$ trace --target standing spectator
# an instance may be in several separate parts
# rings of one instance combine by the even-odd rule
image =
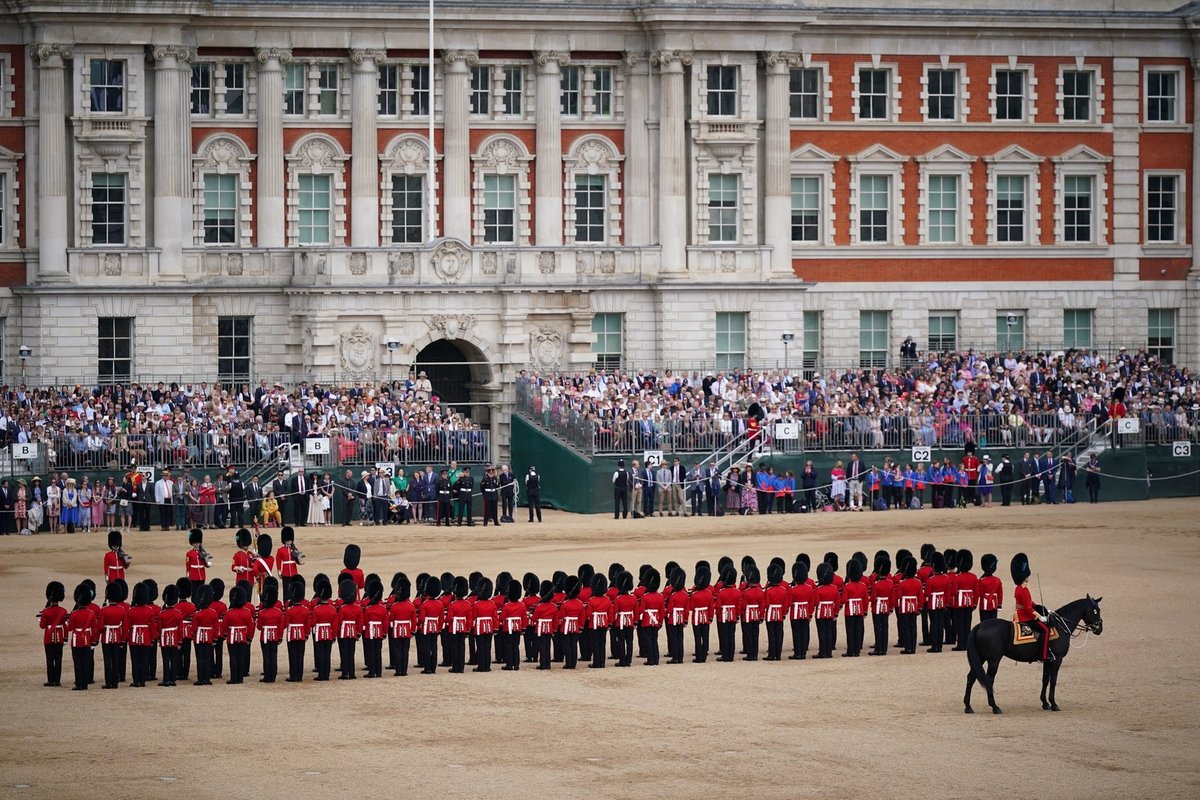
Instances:
[[[244,528],[245,522],[246,487],[239,472],[231,469],[228,479],[228,499],[230,522],[230,526],[236,529]]]
[[[1062,490],[1062,498],[1065,503],[1074,504],[1074,488],[1077,472],[1077,467],[1070,453],[1065,453],[1060,461],[1057,479],[1057,487]]]
[[[390,479],[386,473],[382,471],[374,472],[371,488],[371,518],[374,525],[383,525],[387,522],[388,514],[388,499],[390,492]]]
[[[312,485],[310,478],[305,475],[304,467],[299,467],[290,487],[290,491],[292,495],[291,502],[295,524],[299,526],[306,526],[308,522]]]
[[[0,480],[0,535],[8,535],[12,533],[14,528],[14,515],[16,499],[13,490],[10,485],[9,479]]]
[[[634,459],[631,462],[632,500],[631,504],[632,514],[635,519],[643,518],[643,501],[644,487],[642,477],[642,471],[638,460]]]
[[[264,493],[257,474],[251,476],[250,482],[245,489],[246,500],[249,506],[249,517],[251,524],[255,525],[260,524],[263,520],[263,515],[262,508],[264,497]]]
[[[807,461],[801,475],[801,486],[804,496],[804,506],[809,512],[817,510],[817,500],[816,495],[817,477],[812,461]]]
[[[159,479],[155,484],[155,501],[159,506],[160,527],[162,531],[169,531],[174,514],[174,484],[170,469],[164,467]]]
[[[515,476],[508,464],[503,464],[498,479],[500,491],[501,509],[500,522],[511,523],[516,522],[513,516],[515,508],[517,486]]]
[[[842,461],[838,460],[831,472],[831,495],[836,509],[841,510],[845,507],[847,489],[844,466]]]
[[[1038,487],[1039,479],[1037,462],[1032,458],[1028,450],[1024,455],[1019,467],[1019,473],[1022,490],[1022,505],[1029,505],[1036,504],[1038,497]]]
[[[672,507],[672,471],[664,458],[654,476],[657,490],[657,515],[662,518],[664,508],[670,516],[675,516]]]
[[[853,511],[862,511],[863,488],[862,483],[862,463],[857,453],[852,453],[847,466],[847,480],[849,491],[849,508]]]
[[[1101,465],[1097,454],[1093,453],[1085,467],[1086,474],[1085,483],[1088,493],[1090,503],[1098,503],[1101,484]]]
[[[699,462],[695,462],[692,469],[688,472],[687,477],[686,495],[689,502],[691,516],[700,516],[708,482],[704,475]]]
[[[1042,458],[1038,463],[1038,471],[1042,482],[1044,494],[1048,503],[1057,505],[1058,499],[1057,491],[1058,471],[1058,464],[1051,451],[1047,450]]]
[[[1002,506],[1007,506],[1011,505],[1012,492],[1012,487],[1015,477],[1015,473],[1014,466],[1006,453],[1001,459],[994,472],[994,482],[999,486],[1001,495]]]
[[[685,477],[685,470],[679,458],[675,456],[671,470],[670,493],[671,516],[677,516],[683,514],[683,488]]]
[[[199,501],[202,512],[203,528],[210,529],[214,527],[215,517],[215,509],[217,493],[216,487],[211,480],[211,476],[205,475],[201,484],[198,489]]]

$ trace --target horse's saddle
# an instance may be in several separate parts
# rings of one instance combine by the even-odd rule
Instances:
[[[1031,622],[1019,622],[1014,619],[1013,624],[1014,633],[1013,640],[1013,645],[1021,645],[1037,642],[1037,626]],[[1056,626],[1050,625],[1050,632],[1049,639],[1052,641],[1060,637]]]

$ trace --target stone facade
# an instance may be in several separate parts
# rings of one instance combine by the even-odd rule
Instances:
[[[274,24],[282,6],[269,2],[222,3],[219,15],[133,1],[98,12],[84,25],[63,6],[19,0],[0,16],[0,305],[8,378],[21,345],[31,348],[26,381],[89,383],[104,375],[98,320],[132,317],[129,370],[134,378],[216,379],[222,366],[219,319],[251,319],[250,371],[283,379],[345,379],[405,370],[432,341],[452,340],[472,367],[472,401],[505,404],[508,381],[518,368],[585,367],[593,363],[593,316],[608,314],[610,355],[632,365],[780,364],[782,331],[796,332],[790,363],[842,367],[891,356],[908,334],[922,344],[949,328],[957,345],[994,348],[1010,315],[1029,346],[1170,346],[1173,359],[1195,366],[1200,355],[1197,171],[1196,10],[1164,0],[1035,4],[1012,0],[1001,16],[989,1],[912,3],[900,13],[875,0],[841,3],[836,10],[731,0],[719,8],[687,0],[628,5],[523,2],[494,16],[460,7],[438,11],[431,75],[422,2],[290,6],[287,27]]]

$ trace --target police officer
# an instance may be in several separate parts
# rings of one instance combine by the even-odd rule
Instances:
[[[614,504],[614,519],[623,518],[628,518],[628,507],[630,480],[630,475],[622,458],[617,461],[617,467],[612,476]]]
[[[486,527],[489,521],[499,527],[500,521],[498,516],[500,485],[496,475],[494,466],[489,464],[486,469],[485,476],[481,482],[481,488],[483,499],[483,526]]]
[[[531,465],[525,480],[525,485],[529,514],[529,522],[533,522],[536,513],[537,522],[542,523],[540,491],[540,478],[535,467]]]

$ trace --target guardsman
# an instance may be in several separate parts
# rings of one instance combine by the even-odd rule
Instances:
[[[337,633],[340,659],[339,680],[352,680],[356,678],[355,668],[357,641],[362,632],[363,609],[358,602],[359,589],[350,577],[342,577],[339,583],[338,594],[342,605],[338,608]]]
[[[978,577],[972,572],[973,564],[973,554],[969,549],[962,549],[958,555],[958,572],[954,581],[956,638],[957,644],[954,651],[966,651],[966,640],[973,624],[974,611],[977,604],[977,591]]]
[[[694,583],[690,593],[688,611],[693,634],[695,663],[705,663],[709,655],[711,625],[715,615],[717,599],[716,593],[711,584],[711,569],[705,561],[705,566],[696,565]],[[679,654],[682,658],[682,642]]]
[[[930,623],[930,641],[928,651],[933,653],[942,652],[945,627],[944,620],[947,611],[949,595],[953,588],[953,581],[947,573],[945,556],[935,550],[930,555],[932,573],[925,583],[924,591],[926,600],[925,606],[928,612]]]
[[[721,587],[716,594],[716,616],[720,654],[717,661],[733,662],[736,646],[736,633],[737,623],[741,616],[742,594],[737,585],[737,575],[733,566],[727,566],[720,576]]]
[[[234,581],[253,581],[254,567],[254,555],[251,549],[252,539],[250,531],[245,528],[241,528],[236,531],[235,538],[237,549],[233,555],[231,569],[234,574]]]
[[[607,594],[609,588],[607,578],[602,574],[596,574],[593,579],[590,596],[587,601],[585,623],[591,639],[592,661],[588,668],[606,668],[606,636],[611,623],[612,603]]]
[[[665,600],[659,589],[661,585],[661,574],[651,567],[646,573],[643,583],[644,591],[638,601],[639,625],[647,666],[657,666],[660,660],[659,631],[665,617]]]
[[[685,586],[686,576],[679,566],[675,565],[673,569],[668,569],[668,590],[666,594],[665,623],[666,629],[668,664],[683,664],[684,642],[684,632],[689,622],[691,596]]]
[[[750,563],[745,572],[746,584],[742,590],[741,616],[743,637],[744,661],[757,661],[759,654],[759,635],[765,607],[765,594],[760,584],[760,574],[757,566]]]
[[[510,580],[505,594],[506,600],[500,611],[503,659],[505,663],[503,671],[518,671],[520,667],[520,643],[523,632],[527,626],[528,614],[527,606],[522,601],[522,584],[514,580]]]
[[[491,579],[481,577],[476,585],[475,598],[472,609],[473,624],[473,634],[476,645],[476,665],[473,669],[474,672],[491,672],[493,638],[499,626],[499,609],[494,594],[494,586]]]
[[[355,593],[352,602],[358,602],[359,594],[365,587],[365,576],[359,566],[361,561],[361,548],[356,544],[348,544],[345,548],[343,558],[344,567],[338,575],[338,583],[348,578],[353,584],[355,588]]]
[[[278,598],[280,585],[275,581],[269,581],[265,585],[260,598],[260,604],[257,615],[257,625],[259,632],[260,648],[262,657],[263,675],[259,682],[274,683],[277,677],[279,644],[283,639],[285,628],[285,612]]]
[[[486,527],[489,521],[499,527],[499,501],[500,485],[496,475],[494,466],[490,464],[486,468],[485,475],[480,484],[483,500],[483,526]]]
[[[958,561],[958,551],[953,548],[947,548],[944,553],[946,562],[946,573],[951,582],[946,601],[947,612],[944,617],[945,634],[944,643],[951,646],[956,643],[957,628],[956,623],[957,594],[954,590],[956,581]]]
[[[558,613],[558,604],[554,602],[555,589],[552,581],[543,581],[540,588],[539,601],[532,611],[531,620],[531,626],[534,632],[536,649],[538,660],[537,670],[549,670],[551,666],[551,653]]]
[[[367,583],[365,598],[366,605],[363,611],[363,647],[367,678],[382,678],[383,666],[382,647],[389,628],[389,611],[383,601],[383,583],[377,579]]]
[[[764,590],[764,617],[767,634],[767,654],[764,660],[777,661],[782,659],[784,620],[787,614],[790,587],[784,580],[784,564],[773,559],[767,570],[767,586]]]
[[[536,631],[532,623],[533,613],[536,606],[540,601],[541,583],[537,575],[531,572],[526,572],[522,579],[522,585],[524,592],[522,601],[526,608],[526,624],[523,635],[524,647],[524,662],[529,663],[537,662],[536,646],[537,648]]]
[[[924,592],[920,580],[916,577],[917,569],[916,560],[910,556],[903,566],[903,579],[897,587],[897,598],[898,624],[902,649],[901,654],[915,654],[917,641],[917,616],[924,603]]]
[[[282,596],[286,599],[290,596],[290,585],[293,579],[299,575],[300,557],[299,552],[295,545],[295,533],[293,527],[284,525],[280,531],[281,545],[276,552],[274,558],[274,564],[280,579]]]
[[[980,578],[977,585],[977,592],[979,603],[980,621],[997,618],[997,612],[1002,608],[1003,596],[1003,585],[1001,579],[994,574],[998,566],[998,560],[995,554],[989,553],[983,556],[980,562],[983,574]]]
[[[124,603],[125,595],[125,581],[110,582],[105,591],[105,604],[100,612],[101,640],[104,668],[105,680],[102,689],[117,689],[120,681],[129,631],[128,608]]]
[[[179,595],[178,588],[173,584],[169,584],[162,589],[163,606],[159,615],[160,645],[162,661],[162,679],[158,686],[168,687],[175,686],[179,668],[180,647],[182,643],[182,631],[183,617],[178,607]]]
[[[108,550],[105,554],[103,561],[103,572],[106,583],[126,579],[125,570],[131,559],[122,551],[122,532],[112,529],[108,534]]]
[[[304,597],[304,586],[297,582],[290,584],[290,593],[288,597],[288,606],[284,614],[284,635],[287,643],[289,675],[286,682],[302,682],[303,676],[306,641],[312,628],[313,614]]]
[[[189,580],[198,583],[207,583],[207,578],[206,570],[209,565],[210,561],[203,547],[203,531],[198,528],[194,528],[189,531],[188,542],[190,546],[185,556],[185,572]]]
[[[617,594],[612,598],[612,624],[617,637],[616,667],[631,667],[633,655],[634,632],[637,626],[638,600],[633,593],[634,583],[632,574],[623,569],[616,577]]]
[[[438,639],[445,626],[446,607],[439,598],[440,590],[440,582],[436,576],[428,576],[424,584],[418,611],[418,646],[422,651],[421,663],[423,664],[422,674],[434,674],[438,665]]]
[[[177,670],[172,681],[186,680],[190,677],[192,655],[194,640],[194,615],[197,608],[191,600],[194,591],[192,582],[187,577],[181,577],[175,584],[177,595],[176,609],[181,615],[179,635],[179,652],[177,656]],[[205,584],[194,584],[198,586]]]
[[[44,687],[56,687],[61,685],[62,660],[64,645],[67,640],[67,625],[68,613],[61,605],[65,598],[65,587],[61,582],[53,581],[46,586],[46,605],[38,615],[40,627],[43,631],[43,641],[45,654],[47,678]]]
[[[869,599],[871,607],[874,632],[874,646],[869,655],[883,656],[887,654],[889,631],[889,618],[894,606],[895,585],[891,579],[891,561],[886,551],[880,551],[876,556],[874,580],[870,584]]]
[[[152,646],[159,636],[159,614],[157,608],[151,603],[149,588],[144,581],[135,585],[133,592],[133,602],[128,611],[130,656],[132,673],[131,687],[143,688],[150,677],[150,667],[153,655]]]
[[[88,585],[81,583],[74,591],[75,607],[67,618],[67,639],[71,647],[74,671],[74,691],[87,690],[94,671],[94,647],[100,640],[100,619],[92,607],[93,591]]]
[[[1014,585],[1014,604],[1018,623],[1030,623],[1035,632],[1040,638],[1040,653],[1042,662],[1052,662],[1056,660],[1055,654],[1049,650],[1049,636],[1048,619],[1044,609],[1033,604],[1027,582],[1031,574],[1028,558],[1024,553],[1018,553],[1013,558],[1010,565],[1010,570]]]
[[[197,680],[192,683],[196,686],[212,686],[213,651],[220,634],[220,620],[216,611],[211,608],[212,598],[212,589],[207,585],[199,585],[194,594],[196,611],[192,616],[194,624],[194,637],[197,667]]]
[[[842,599],[844,610],[844,622],[846,630],[847,648],[844,657],[860,657],[864,636],[865,618],[869,603],[869,589],[863,581],[863,568],[860,558],[852,558],[847,564],[847,577],[843,586]]]
[[[466,647],[467,636],[471,633],[473,622],[473,603],[467,599],[470,589],[468,580],[460,575],[453,579],[451,591],[452,599],[446,610],[448,636],[447,641],[448,648],[449,672],[456,674],[465,673]]]
[[[917,575],[923,586],[927,586],[928,579],[933,575],[932,562],[932,555],[936,548],[932,543],[924,543],[920,549],[920,564]],[[930,646],[929,617],[929,611],[927,607],[921,609],[920,618],[921,646],[926,647]]]
[[[210,606],[222,622],[228,609],[228,605],[224,602],[225,590],[225,584],[220,578],[213,578],[208,585],[212,592],[212,598]],[[223,648],[226,644],[226,632],[223,624],[215,640],[213,652],[213,663],[211,678],[222,678],[223,666]]]
[[[314,664],[317,674],[316,681],[328,681],[330,676],[332,647],[337,633],[336,629],[339,613],[338,609],[330,602],[332,597],[332,584],[327,580],[319,581],[315,579],[314,584],[316,599],[311,609],[312,621],[312,633],[314,644]]]
[[[810,641],[810,622],[814,608],[816,585],[809,577],[809,563],[805,560],[797,559],[792,568],[792,582],[788,594],[788,609],[793,645],[793,654],[789,656],[789,660],[802,660],[806,659]]]
[[[442,469],[435,484],[436,496],[436,525],[441,526],[444,520],[446,527],[451,526],[453,488],[446,469]]]
[[[840,602],[840,592],[834,583],[835,571],[827,556],[826,560],[817,566],[817,587],[814,599],[818,641],[818,650],[817,659],[832,658],[832,649],[836,646],[834,639]]]
[[[578,660],[580,637],[584,629],[585,615],[585,603],[579,598],[582,584],[578,576],[568,576],[565,585],[565,597],[559,608],[558,627],[564,638],[564,669],[576,669]]]
[[[389,642],[391,661],[395,676],[406,676],[408,672],[409,655],[411,640],[416,630],[417,617],[416,606],[411,600],[412,587],[407,575],[399,572],[393,581],[392,601],[388,610],[389,624]]]
[[[241,585],[234,587],[229,594],[230,605],[224,616],[222,627],[227,638],[229,653],[229,675],[228,684],[242,684],[249,673],[251,643],[254,631],[253,609],[249,606],[249,596]]]
[[[274,572],[273,542],[269,534],[260,534],[257,538],[256,546],[257,554],[253,562],[253,581],[261,598],[264,582]]]

